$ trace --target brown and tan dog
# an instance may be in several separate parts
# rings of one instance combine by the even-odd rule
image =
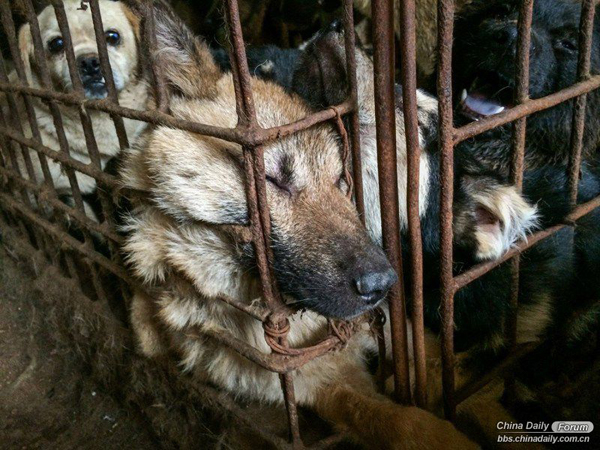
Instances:
[[[242,230],[248,226],[241,147],[235,144],[164,127],[156,127],[147,132],[136,148],[127,153],[122,170],[124,185],[143,193],[133,199],[133,210],[127,222],[128,239],[124,248],[135,274],[147,284],[149,295],[138,291],[133,300],[131,318],[141,351],[151,358],[175,353],[186,371],[239,397],[270,403],[283,402],[279,377],[256,366],[233,350],[218,343],[190,335],[194,329],[226,330],[268,354],[262,324],[217,299],[221,294],[248,304],[261,295],[253,261],[253,249]],[[290,345],[296,347],[313,343],[326,333],[326,317],[352,317],[377,305],[396,278],[380,248],[370,240],[346,194],[347,187],[341,179],[343,170],[338,139],[330,125],[321,125],[266,145],[265,158],[271,216],[275,275],[287,300],[309,311],[291,317]],[[295,371],[295,391],[298,404],[313,408],[318,414],[371,448],[469,448],[473,445],[450,424],[421,409],[397,405],[376,391],[362,354],[373,345],[372,338],[362,334],[351,340],[345,351],[326,355]],[[161,9],[157,15],[159,55],[172,91],[171,110],[176,117],[214,125],[234,127],[237,121],[232,76],[219,71],[205,43],[194,38],[180,21]],[[310,111],[302,101],[274,84],[255,79],[252,84],[258,120],[262,127],[277,126],[303,118]],[[180,282],[176,273],[192,281],[193,288]]]

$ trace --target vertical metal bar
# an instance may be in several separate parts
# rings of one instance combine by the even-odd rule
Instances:
[[[415,377],[415,402],[417,406],[425,407],[427,400],[426,363],[424,329],[423,304],[423,263],[419,200],[420,166],[421,149],[419,143],[419,131],[417,111],[417,82],[416,49],[415,0],[405,0],[400,2],[401,38],[401,55],[402,59],[401,74],[403,93],[403,107],[408,165],[407,188],[408,226],[410,243],[411,267],[411,278],[412,322]]]
[[[119,105],[119,100],[109,59],[106,41],[104,35],[104,30],[100,8],[97,0],[85,0],[90,6],[97,45],[100,64],[101,69],[104,76],[108,94],[108,99],[115,104]],[[125,127],[123,117],[115,114],[111,114],[115,127],[121,150],[127,149],[129,144]]]
[[[25,11],[30,27],[34,48],[34,55],[40,74],[40,80],[43,88],[51,90],[51,79],[44,53],[44,48],[37,16],[31,0],[24,1]],[[54,102],[49,102],[49,108],[52,115],[61,152],[70,155],[69,146],[60,109]],[[64,167],[70,185],[71,191],[76,207],[81,213],[86,214],[82,196],[74,170],[68,167]],[[90,158],[96,166],[101,168],[99,153],[96,147],[92,148],[88,140],[88,132],[91,127],[91,122],[86,128],[86,120],[90,119],[84,111],[80,112]],[[72,55],[73,46],[68,26],[61,28],[66,51]],[[77,71],[73,77],[74,59],[67,56],[68,64],[73,85],[76,88],[82,86]],[[88,251],[95,251],[92,237],[86,227],[81,228]],[[110,201],[104,201],[102,205],[106,207],[105,216],[109,218],[110,206]],[[64,9],[63,3],[54,1],[55,11],[58,4]],[[114,254],[118,255],[118,251],[109,240]],[[103,192],[99,188],[99,193],[102,199]],[[57,19],[60,28],[61,23],[57,14]]]
[[[392,339],[392,350],[394,365],[395,397],[399,402],[407,404],[411,402],[408,356],[408,349],[406,311],[403,284],[403,273],[400,236],[398,180],[397,172],[394,64],[394,33],[393,0],[373,0],[372,5],[373,28],[376,126],[378,157],[378,172],[380,184],[380,196],[382,223],[382,239],[384,248],[401,281],[392,288],[389,298]]]
[[[578,185],[582,155],[587,98],[587,94],[583,94],[574,100],[574,107],[572,123],[571,146],[571,151],[568,168],[569,184],[569,196],[571,209],[575,207],[577,203]],[[582,9],[580,23],[578,64],[577,75],[577,81],[583,81],[589,79],[590,75],[591,56],[593,33],[593,29],[596,5],[596,0],[584,0],[582,3]]]
[[[55,15],[65,44],[65,54],[73,89],[81,98],[85,97],[85,91],[78,72],[72,40],[67,17],[63,2],[59,0],[53,0],[52,3],[55,11]],[[93,165],[100,170],[103,170],[100,154],[95,136],[91,119],[87,111],[83,109],[79,109],[79,115],[89,156]],[[97,185],[97,191],[104,215],[105,220],[113,230],[115,228],[114,219],[114,207],[110,195],[104,190],[105,186]],[[122,259],[118,248],[113,241],[109,239],[108,241],[112,260],[122,266]],[[123,293],[127,290],[125,284],[119,280]],[[119,145],[123,145],[122,138]]]
[[[454,421],[456,412],[455,393],[454,352],[454,302],[455,286],[453,278],[453,236],[452,232],[453,218],[452,206],[453,202],[453,155],[454,151],[453,138],[452,65],[452,50],[454,11],[454,0],[440,0],[438,4],[438,87],[440,123],[439,128],[439,138],[441,165],[440,169],[441,181],[440,221],[441,305],[442,327],[442,352],[444,407],[446,418]]]
[[[267,199],[263,147],[259,146],[252,148],[245,146],[243,149],[245,162],[247,198],[252,227],[252,231],[259,271],[264,295],[273,312],[269,319],[269,325],[280,329],[288,323],[282,308],[283,303],[279,294],[272,271],[272,265],[273,257],[270,245],[270,219]],[[238,125],[248,127],[249,132],[260,128],[257,122],[249,70],[247,62],[237,0],[226,0],[226,16],[231,42],[231,53],[232,71],[236,100],[236,109],[238,116]],[[289,434],[294,448],[304,448],[300,435],[297,408],[291,375],[287,374],[281,377],[281,382],[288,416]],[[287,339],[285,335],[280,338],[281,345],[287,346]]]
[[[169,111],[169,100],[164,79],[156,63],[156,54],[157,42],[155,29],[154,4],[154,0],[146,0],[147,7],[144,10],[145,14],[144,27],[144,43],[143,48],[147,53],[148,63],[155,95],[156,103],[159,111],[166,113]]]
[[[31,0],[24,1],[26,18],[30,25],[30,30],[34,47],[34,56],[40,75],[40,81],[43,88],[50,90],[52,85],[50,75],[44,53],[44,45],[41,38],[41,33],[37,17]],[[61,113],[59,108],[55,102],[50,101],[48,104],[55,128],[58,142],[60,147],[60,151],[68,155],[70,154],[69,146],[65,131]],[[63,167],[69,181],[74,201],[77,208],[83,213],[85,213],[82,197],[74,170],[66,166]],[[3,14],[6,6],[5,2],[2,3]]]
[[[534,0],[524,0],[521,5],[518,22],[517,54],[516,52],[517,64],[515,78],[516,83],[515,104],[523,103],[529,99],[529,76],[532,20]],[[525,117],[516,121],[513,126],[510,181],[521,192],[523,179],[527,118]],[[520,260],[520,255],[516,255],[511,261],[511,277],[510,308],[506,323],[505,333],[508,347],[511,351],[516,348],[517,336],[517,311],[519,302]],[[505,380],[505,386],[510,392],[514,387],[514,377],[508,376]]]
[[[362,222],[365,223],[365,213],[362,174],[362,167],[360,143],[360,133],[359,114],[357,100],[358,100],[356,68],[355,41],[353,6],[353,0],[344,0],[344,7],[343,22],[345,34],[345,48],[347,72],[350,96],[352,98],[354,111],[349,115],[350,121],[350,138],[352,154],[354,193],[356,207]]]

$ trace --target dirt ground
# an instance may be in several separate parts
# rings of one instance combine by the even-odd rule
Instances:
[[[45,334],[43,313],[44,309],[39,294],[33,289],[24,267],[20,267],[3,248],[0,252],[0,449],[156,449],[161,448],[156,438],[149,430],[146,420],[133,408],[121,405],[91,381],[83,368],[70,359],[67,351],[55,343]]]
[[[243,431],[243,427],[225,413],[208,413],[207,409],[220,407],[194,390],[193,384],[136,355],[128,338],[116,338],[106,320],[98,320],[97,313],[90,314],[90,300],[81,301],[57,282],[51,268],[44,270],[18,262],[14,247],[3,244],[0,229],[0,450],[25,449],[179,449],[186,448],[245,449],[268,448],[262,440]],[[584,360],[585,370],[570,371],[566,365],[552,369],[553,375],[541,388],[537,395],[544,400],[533,405],[522,405],[511,413],[499,407],[503,389],[502,379],[495,381],[459,408],[459,427],[488,448],[513,448],[496,444],[496,423],[499,417],[507,421],[526,421],[538,416],[542,420],[592,420],[596,425],[591,444],[579,444],[576,448],[599,448],[600,410],[600,355],[585,351],[585,357],[568,358],[577,361]],[[284,411],[243,404],[243,411],[257,427],[286,438]],[[304,412],[301,418],[305,442],[310,442],[329,434],[329,428]],[[541,366],[533,359],[527,371],[534,374]],[[557,356],[541,353],[542,362]],[[540,448],[524,444],[517,448]],[[348,450],[348,444],[338,446]]]

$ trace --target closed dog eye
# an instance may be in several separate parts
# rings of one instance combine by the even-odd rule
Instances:
[[[268,175],[266,175],[266,181],[273,185],[274,186],[279,190],[285,193],[290,196],[292,196],[293,192],[291,186],[285,183],[281,180],[279,178]]]

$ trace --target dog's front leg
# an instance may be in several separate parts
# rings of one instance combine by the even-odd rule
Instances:
[[[361,387],[341,383],[328,385],[318,392],[315,406],[319,415],[329,421],[340,431],[347,432],[356,440],[367,448],[380,449],[463,449],[477,448],[477,446],[461,433],[449,422],[443,420],[424,410],[418,408],[398,405],[387,398],[376,393],[372,387],[367,392]]]

